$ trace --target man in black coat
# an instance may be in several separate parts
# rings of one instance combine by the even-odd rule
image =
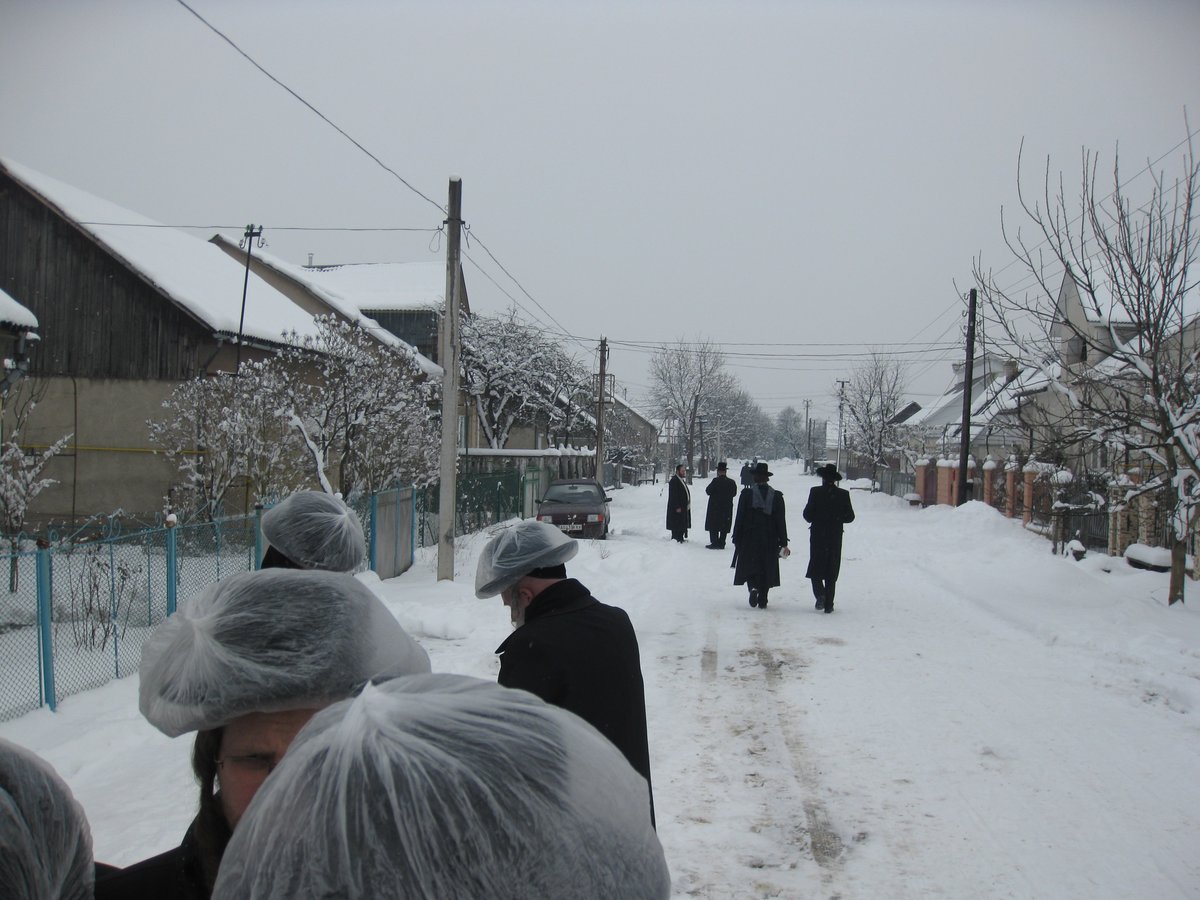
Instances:
[[[836,486],[843,477],[831,462],[816,469],[814,473],[822,478],[822,484],[811,489],[807,503],[803,511],[803,518],[810,523],[810,561],[805,576],[811,580],[817,611],[833,612],[836,582],[840,572],[843,526],[854,521],[855,516],[848,491]]]
[[[680,543],[684,542],[691,524],[690,503],[690,490],[686,481],[686,467],[681,464],[676,467],[675,473],[668,482],[668,502],[666,518],[666,526],[671,532],[672,539]]]
[[[734,585],[748,585],[750,606],[766,609],[769,589],[780,584],[779,559],[788,544],[784,496],[769,486],[768,480],[771,475],[765,462],[758,462],[754,469],[754,484],[741,490],[731,538],[735,546],[733,565],[735,572]]]
[[[747,487],[753,484],[753,468],[750,461],[746,461],[740,471],[740,482],[743,487]]]
[[[717,464],[717,475],[706,487],[706,493],[709,497],[706,514],[705,527],[711,537],[707,549],[726,549],[726,537],[731,527],[733,515],[733,502],[738,492],[737,484],[727,476],[727,464],[722,461]]]
[[[529,520],[505,530],[486,545],[479,559],[475,592],[480,599],[500,595],[510,610],[515,631],[496,649],[500,657],[499,685],[526,690],[585,719],[622,752],[633,768],[646,779],[653,814],[644,688],[637,637],[626,611],[598,602],[583,584],[566,576],[565,562],[576,554],[579,544],[549,524]]]

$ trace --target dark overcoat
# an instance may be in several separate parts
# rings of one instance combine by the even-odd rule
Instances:
[[[744,487],[739,497],[736,516],[730,537],[735,546],[734,565],[735,570],[734,585],[742,585],[751,579],[757,588],[768,588],[780,585],[779,550],[788,545],[784,496],[767,484]],[[768,493],[762,508],[755,508],[753,493],[758,491],[766,486]]]
[[[738,492],[738,486],[732,478],[724,475],[717,475],[706,487],[706,494],[709,496],[705,522],[705,530],[726,533],[730,530],[733,517],[734,500]]]
[[[623,609],[602,604],[576,579],[563,579],[540,592],[526,609],[524,624],[513,632],[496,651],[500,656],[499,685],[526,690],[547,702],[575,713],[601,732],[623,753],[631,765],[651,784],[644,689],[637,638],[628,616]]]
[[[666,519],[666,526],[669,531],[687,531],[691,525],[690,502],[690,492],[684,480],[677,475],[672,475],[668,482],[668,501]]]
[[[823,484],[811,489],[802,517],[810,524],[810,559],[805,577],[836,581],[840,572],[843,526],[854,521],[855,516],[848,491],[833,484]]]

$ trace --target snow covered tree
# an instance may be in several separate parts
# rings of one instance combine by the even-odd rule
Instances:
[[[256,502],[286,493],[302,483],[298,444],[288,421],[290,386],[271,360],[259,362],[243,362],[240,375],[199,376],[179,385],[163,403],[164,415],[147,422],[151,441],[163,449],[168,458],[177,461],[182,482],[169,503],[173,508],[196,514],[209,521],[219,516],[231,488],[239,481],[245,483],[250,501]]]
[[[876,481],[880,465],[885,464],[885,455],[898,447],[898,426],[893,421],[901,406],[904,386],[901,366],[895,358],[873,352],[866,361],[855,365],[844,393],[844,404],[846,419],[845,446],[850,450],[871,460],[872,482]]]
[[[317,335],[296,339],[275,364],[285,372],[289,405],[285,417],[306,445],[311,472],[328,489],[334,486],[329,470],[337,467],[336,489],[344,493],[377,491],[398,484],[427,483],[436,476],[440,436],[433,406],[433,388],[417,364],[413,350],[383,345],[360,325],[329,316],[316,318]]]
[[[18,387],[0,395],[0,415],[6,426],[4,437],[0,444],[0,526],[13,554],[10,561],[10,592],[17,589],[17,554],[29,504],[44,489],[56,483],[55,479],[43,476],[43,472],[50,461],[62,451],[74,435],[68,433],[45,448],[31,451],[21,446],[21,436],[40,398],[45,392],[45,388],[25,379]]]
[[[778,442],[786,452],[794,458],[800,458],[805,454],[806,441],[804,417],[792,406],[787,406],[776,416],[776,436]]]
[[[1173,499],[1169,602],[1183,601],[1186,542],[1195,529],[1200,501],[1200,362],[1198,350],[1200,304],[1193,270],[1200,241],[1196,222],[1200,172],[1190,144],[1175,177],[1147,167],[1148,189],[1137,197],[1130,195],[1134,179],[1122,182],[1118,154],[1114,152],[1111,187],[1102,182],[1099,154],[1083,151],[1079,195],[1069,197],[1062,177],[1052,178],[1048,160],[1040,196],[1031,200],[1021,191],[1020,160],[1017,179],[1021,208],[1035,230],[1032,242],[1002,221],[1003,236],[1025,275],[1032,278],[1036,291],[1004,287],[977,260],[974,275],[991,322],[999,326],[1026,364],[1037,368],[1047,396],[1061,405],[1060,427],[1067,440],[1088,441],[1123,450],[1149,471],[1137,491],[1169,490]]]
[[[569,397],[578,399],[580,377],[577,364],[555,343],[538,330],[518,319],[513,309],[507,315],[496,317],[474,315],[464,319],[462,333],[462,364],[465,389],[474,401],[477,418],[490,447],[499,449],[505,446],[514,425],[535,425],[539,420],[547,423],[547,428],[570,427],[582,415],[578,402],[572,403],[573,413],[559,408]]]

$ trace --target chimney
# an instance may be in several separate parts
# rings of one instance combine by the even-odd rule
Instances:
[[[311,268],[313,265],[313,261],[314,255],[311,251],[307,255],[308,258],[307,267]]]

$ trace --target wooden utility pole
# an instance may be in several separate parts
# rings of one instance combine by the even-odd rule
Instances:
[[[838,440],[836,456],[835,468],[840,471],[841,469],[841,454],[843,442],[843,417],[845,401],[844,389],[848,381],[846,380],[838,380],[839,388],[839,401]]]
[[[807,399],[803,401],[805,412],[805,466],[807,471],[813,470],[812,461],[812,441],[810,417],[810,410],[811,400]]]
[[[966,352],[964,374],[964,387],[960,439],[959,467],[958,471],[956,505],[963,505],[967,499],[968,461],[970,442],[970,418],[972,403],[973,363],[976,317],[977,290],[973,287],[969,293],[968,320],[966,338]]]
[[[445,223],[447,230],[447,260],[443,328],[440,337],[440,361],[443,368],[439,498],[439,531],[437,577],[439,581],[454,579],[454,546],[456,507],[456,473],[458,442],[458,417],[460,301],[460,282],[461,179],[453,176],[449,182],[449,199]]]
[[[599,351],[599,374],[597,396],[595,462],[594,479],[603,485],[604,424],[605,395],[606,387],[606,365],[609,351],[606,338],[602,336]]]

